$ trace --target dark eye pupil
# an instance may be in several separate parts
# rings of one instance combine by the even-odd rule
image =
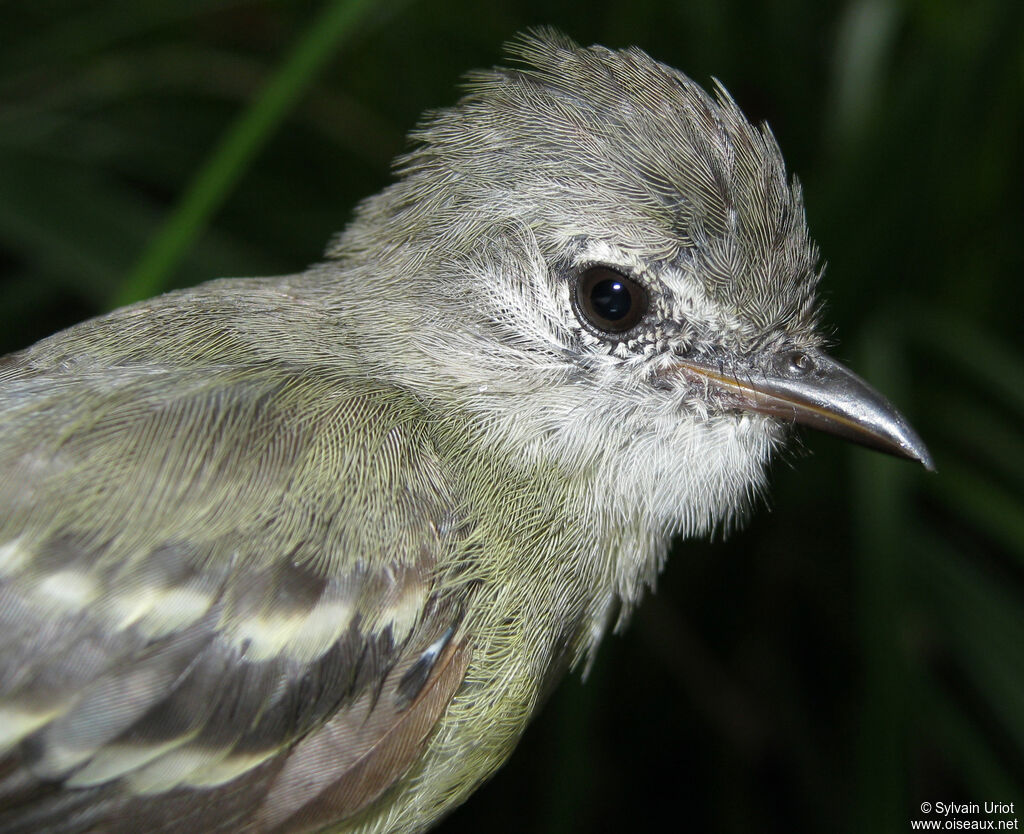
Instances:
[[[620,280],[603,280],[596,284],[591,291],[591,303],[594,310],[602,317],[610,321],[618,321],[624,318],[629,312],[632,306],[631,296],[628,290]]]
[[[586,326],[603,334],[620,334],[630,330],[642,319],[647,310],[648,298],[645,288],[638,282],[610,268],[602,266],[592,266],[577,275],[573,298],[575,313]]]

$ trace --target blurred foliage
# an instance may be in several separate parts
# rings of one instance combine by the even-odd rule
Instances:
[[[786,2],[601,0],[331,3],[224,0],[40,0],[0,4],[0,347],[11,351],[148,287],[183,286],[217,276],[293,272],[316,260],[357,200],[388,182],[388,162],[421,111],[453,102],[461,73],[500,60],[500,44],[528,24],[552,23],[583,42],[641,46],[704,83],[720,77],[752,118],[769,122],[805,188],[810,224],[830,264],[824,286],[839,353],[900,404],[932,447],[939,475],[816,436],[775,470],[770,504],[724,541],[680,543],[658,588],[624,637],[609,639],[588,682],[572,677],[558,691],[507,767],[444,825],[444,831],[600,831],[664,826],[709,832],[906,831],[923,801],[1012,801],[1024,816],[1024,381],[1021,292],[1024,210],[1024,6],[1015,0],[874,0]]]

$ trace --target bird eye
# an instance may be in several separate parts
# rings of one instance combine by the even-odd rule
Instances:
[[[619,334],[628,331],[638,323],[648,309],[648,296],[645,288],[635,281],[607,267],[595,266],[585,270],[577,277],[574,293],[574,305],[577,315],[586,325],[606,333]]]

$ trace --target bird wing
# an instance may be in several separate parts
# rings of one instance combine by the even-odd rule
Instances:
[[[336,375],[322,368],[276,363],[160,367],[151,363],[62,365],[21,356],[5,359],[0,378],[0,831],[307,831],[360,812],[408,770],[463,678],[470,654],[459,628],[467,592],[438,589],[433,566],[463,537],[458,496],[432,447],[416,403],[389,388]]]

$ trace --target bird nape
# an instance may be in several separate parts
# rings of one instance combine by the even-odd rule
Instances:
[[[365,201],[323,261],[302,273],[269,279],[222,280],[152,299],[70,328],[2,361],[0,377],[0,832],[407,832],[425,829],[462,801],[508,757],[544,694],[565,671],[590,661],[607,629],[622,626],[662,565],[672,536],[701,536],[742,516],[795,422],[931,465],[923,444],[891,404],[824,352],[815,290],[821,273],[797,186],[767,128],[751,125],[721,86],[712,97],[684,75],[633,49],[582,48],[548,29],[511,45],[512,66],[474,73],[462,100],[422,122],[394,184]]]

